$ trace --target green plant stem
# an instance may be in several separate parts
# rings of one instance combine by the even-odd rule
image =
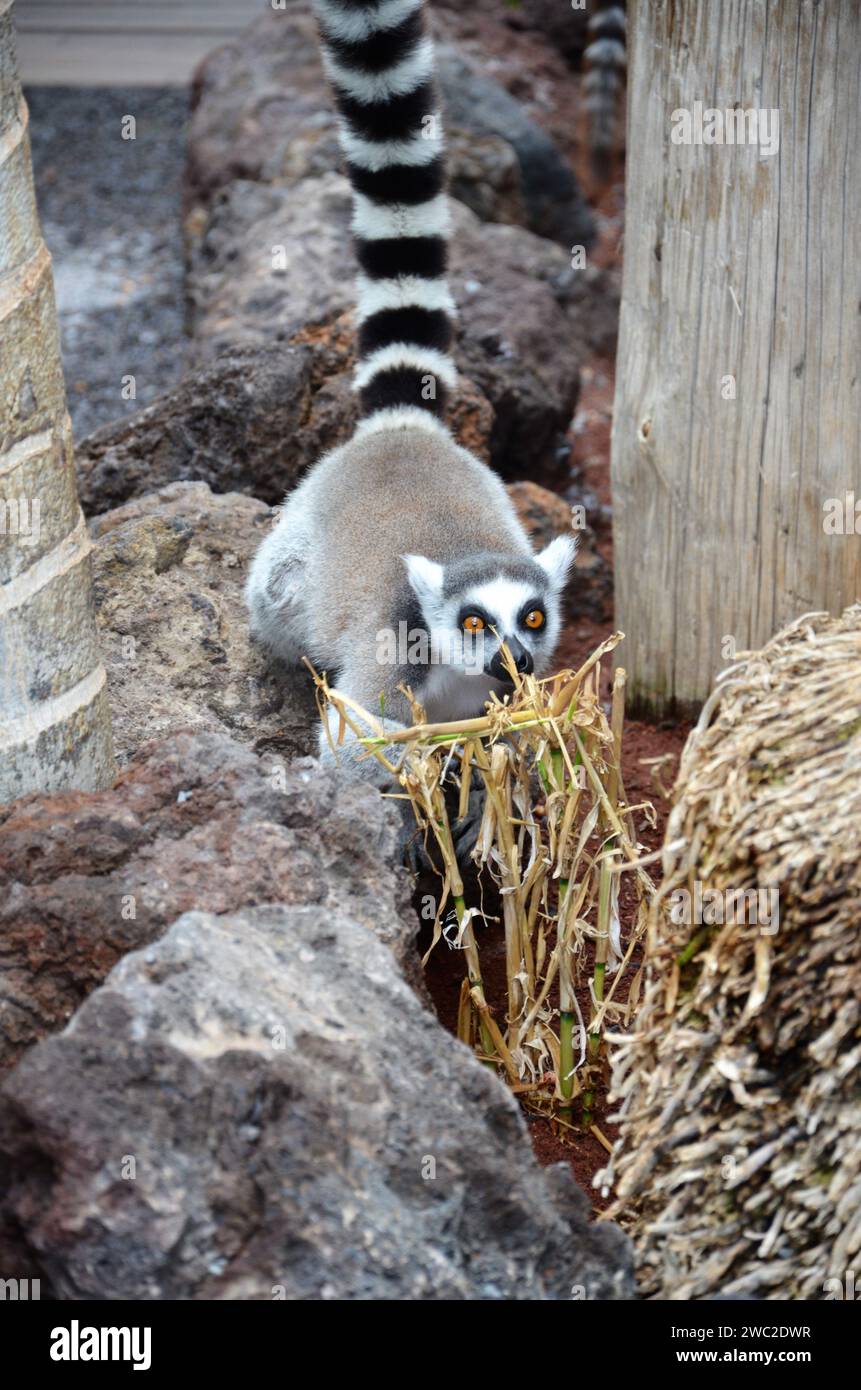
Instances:
[[[707,926],[694,935],[694,936],[678,957],[679,966],[683,967],[691,961],[698,952],[708,937],[709,929]]]

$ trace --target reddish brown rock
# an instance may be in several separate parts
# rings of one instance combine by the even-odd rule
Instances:
[[[172,389],[130,417],[109,423],[75,446],[79,495],[86,515],[94,516],[173,481],[205,481],[217,492],[244,491],[272,503],[279,501],[313,459],[320,429],[310,426],[324,373],[312,346],[281,344],[264,347],[241,346],[190,372]]]
[[[523,0],[517,5],[500,4],[500,0],[471,0],[468,6],[460,0],[433,0],[432,22],[439,40],[449,44],[478,71],[492,76],[494,82],[516,99],[535,126],[548,135],[571,166],[575,165],[587,133],[581,93],[579,72],[572,71],[570,49],[579,54],[583,28],[590,14],[573,10],[569,0]],[[542,4],[556,12],[558,31],[553,33],[537,13]]]
[[[317,904],[328,913],[349,901],[351,914],[392,947],[413,979],[417,974],[412,942],[416,924],[404,894],[405,875],[393,868],[397,844],[390,806],[372,789],[323,772],[309,759],[286,766],[278,756],[259,757],[222,734],[180,733],[144,748],[109,791],[25,797],[0,809],[0,935],[3,941],[3,970],[0,979],[0,1066],[9,1067],[31,1043],[64,1026],[75,1009],[123,954],[155,940],[181,912],[196,909],[219,913],[261,903]]]

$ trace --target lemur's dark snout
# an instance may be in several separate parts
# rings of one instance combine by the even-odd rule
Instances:
[[[511,637],[506,640],[516,670],[521,674],[529,674],[533,672],[534,666],[532,654],[522,645],[516,637]],[[503,659],[501,648],[494,655],[489,667],[489,674],[498,680],[510,682],[509,672]]]

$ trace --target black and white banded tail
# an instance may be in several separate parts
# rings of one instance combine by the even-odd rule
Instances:
[[[340,115],[340,139],[354,193],[353,227],[360,270],[358,281],[359,360],[355,380],[365,416],[386,412],[381,418],[407,422],[416,410],[440,415],[457,374],[450,354],[454,305],[445,278],[449,221],[439,107],[433,72],[433,47],[424,25],[423,0],[315,0],[325,64]]]
[[[602,180],[607,177],[614,149],[621,93],[624,84],[626,64],[626,16],[623,6],[611,0],[598,0],[598,8],[588,22],[589,43],[583,55],[586,72],[583,89],[589,120],[589,138],[593,172]]]

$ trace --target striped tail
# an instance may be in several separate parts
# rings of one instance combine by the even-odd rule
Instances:
[[[445,278],[449,224],[439,103],[433,75],[433,47],[424,25],[423,0],[314,0],[322,41],[324,62],[339,112],[341,145],[354,194],[353,228],[360,270],[358,281],[358,363],[355,382],[365,416],[379,416],[379,423],[419,423],[444,412],[447,393],[457,382],[451,354],[453,303]]]
[[[611,156],[614,152],[620,93],[623,87],[626,64],[626,16],[623,8],[609,0],[599,0],[599,8],[588,22],[589,44],[583,55],[587,71],[584,81],[585,105],[589,116],[590,132],[590,147],[593,173],[603,181],[609,174]]]

